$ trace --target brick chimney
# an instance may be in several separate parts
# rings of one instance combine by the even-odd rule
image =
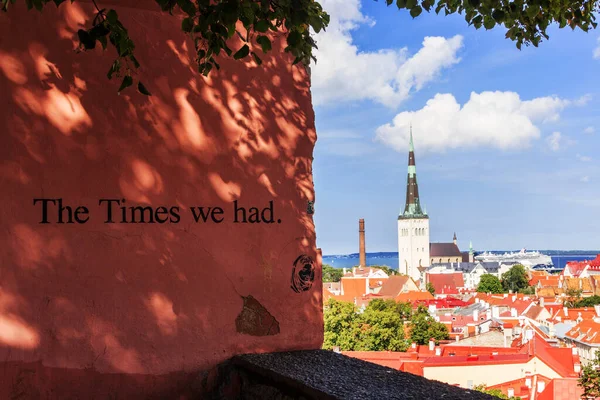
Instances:
[[[366,267],[366,255],[365,240],[365,236],[364,219],[359,219],[359,263],[360,267]]]

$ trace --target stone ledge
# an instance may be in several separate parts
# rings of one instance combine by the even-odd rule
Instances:
[[[320,350],[240,355],[234,357],[220,369],[218,386],[213,393],[215,398],[266,399],[278,399],[285,400],[300,399],[331,400],[373,399],[456,400],[482,399],[493,400],[494,397],[475,391],[467,390],[349,357],[329,351]]]

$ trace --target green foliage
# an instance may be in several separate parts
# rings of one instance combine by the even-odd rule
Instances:
[[[411,341],[421,345],[426,344],[433,338],[437,344],[441,340],[445,340],[449,338],[449,332],[446,326],[442,323],[438,322],[430,315],[425,307],[419,306],[412,316],[409,326],[410,337]]]
[[[480,279],[480,281],[477,287],[477,292],[484,293],[503,293],[503,288],[502,284],[498,278],[494,275],[490,274],[483,274]]]
[[[263,64],[259,54],[254,51],[254,44],[264,54],[273,48],[267,32],[285,32],[287,45],[284,50],[294,56],[294,64],[301,62],[308,64],[311,59],[316,60],[313,54],[316,44],[310,33],[311,29],[317,33],[326,28],[330,21],[330,17],[316,0],[155,0],[162,11],[170,14],[182,12],[186,17],[181,22],[181,30],[194,40],[199,72],[206,76],[215,68],[221,69],[215,58],[223,52],[235,59],[243,60],[250,56],[258,65]],[[443,10],[445,15],[457,13],[464,16],[466,22],[477,29],[492,29],[497,25],[505,26],[507,38],[513,40],[520,50],[523,44],[538,46],[542,39],[550,39],[546,32],[549,25],[557,23],[560,29],[568,26],[574,30],[578,28],[586,32],[597,27],[595,12],[600,12],[600,2],[596,0],[568,0],[560,1],[538,0],[519,0],[513,1],[491,0],[396,0],[397,9],[406,9],[413,18],[433,9],[438,14]],[[81,50],[95,49],[97,41],[105,50],[109,42],[116,50],[118,55],[107,74],[109,79],[114,75],[123,78],[120,91],[132,85],[132,75],[140,66],[134,55],[135,46],[114,9],[100,9],[93,0],[97,12],[89,28],[77,31]],[[59,6],[66,0],[24,0],[28,8],[40,11],[49,3]],[[243,43],[239,49],[231,49],[226,42],[234,36],[239,37]],[[0,0],[0,9],[6,11],[19,0]],[[142,94],[151,95],[143,84],[138,83],[138,89]],[[241,33],[236,27],[237,22],[241,22],[244,28]],[[388,6],[394,4],[393,0],[385,0]]]
[[[502,393],[503,392],[499,389],[487,389],[486,384],[481,384],[483,385],[477,385],[472,388],[475,390],[501,399],[514,400],[521,400],[521,397],[510,397],[510,398],[506,395]]]
[[[397,303],[392,300],[384,300],[378,299],[372,300],[362,313],[358,313],[353,304],[330,299],[324,310],[325,331],[323,348],[328,350],[338,346],[342,351],[404,351],[408,348],[409,344],[405,337],[404,324],[411,314],[411,307],[409,303]]]
[[[516,292],[520,290],[528,288],[529,286],[527,274],[524,265],[516,264],[509,270],[502,275],[502,284],[505,291],[511,291]]]
[[[594,361],[582,367],[582,372],[579,379],[579,386],[582,387],[583,391],[582,399],[596,399],[600,397],[600,353],[596,352],[596,357]]]
[[[515,42],[519,50],[523,44],[527,46],[533,44],[536,48],[543,39],[549,39],[547,29],[550,24],[557,23],[561,29],[567,26],[574,30],[578,28],[586,32],[597,27],[596,18],[594,14],[600,11],[600,3],[596,0],[572,0],[558,1],[536,0],[519,0],[513,1],[493,0],[397,0],[396,4],[399,9],[407,9],[413,18],[421,14],[423,9],[430,13],[433,8],[438,15],[442,10],[447,15],[456,13],[463,15],[468,25],[479,29],[483,26],[487,30],[492,29],[497,25],[504,26],[506,30],[505,37]],[[386,4],[391,5],[392,1],[388,0]]]
[[[399,313],[396,312],[394,305],[379,299],[371,301],[359,318],[359,339],[355,350],[364,351],[405,351],[409,345],[405,338],[404,331],[404,323]]]
[[[202,0],[155,0],[162,11],[169,14],[182,13],[186,16],[182,21],[180,29],[194,40],[197,59],[198,71],[207,77],[213,68],[221,69],[215,58],[223,52],[237,60],[246,59],[250,54],[255,62],[260,65],[262,61],[257,53],[253,50],[256,46],[264,54],[273,48],[267,33],[285,32],[287,44],[284,51],[293,54],[294,64],[301,62],[308,64],[311,58],[316,61],[313,55],[316,44],[310,33],[310,29],[317,33],[325,29],[331,19],[319,3],[313,0],[218,0],[214,1]],[[126,29],[119,19],[117,12],[112,9],[100,9],[93,0],[97,12],[89,28],[77,31],[81,50],[90,50],[95,48],[98,42],[104,50],[109,43],[116,49],[117,55],[107,75],[110,80],[114,75],[123,78],[119,91],[133,85],[133,75],[140,65],[134,55],[135,46]],[[24,0],[29,9],[36,8],[39,12],[49,3],[59,6],[66,0]],[[231,49],[226,42],[234,36],[239,37],[243,44],[239,49]],[[7,12],[18,0],[0,0],[0,9]],[[146,95],[151,94],[143,84],[137,83],[138,91]],[[236,27],[238,20],[244,28],[241,33]]]
[[[531,286],[527,286],[529,287],[523,289],[519,289],[518,293],[529,295],[535,295],[535,287]]]
[[[346,302],[340,302],[330,298],[324,310],[324,339],[323,348],[330,350],[337,346],[342,350],[353,350],[356,346],[358,342],[358,315],[356,312],[354,304]]]
[[[398,271],[388,266],[382,265],[384,266],[374,265],[369,267],[373,268],[377,268],[383,270],[388,276],[397,275],[398,275]]]
[[[568,288],[565,293],[566,297],[564,301],[564,306],[569,308],[573,308],[581,299],[581,298],[583,291],[580,289]]]
[[[600,304],[600,296],[596,295],[581,299],[577,301],[573,304],[573,308],[588,307],[592,307],[596,305]]]
[[[435,288],[431,282],[428,282],[426,286],[427,291],[431,293],[431,295],[435,296]]]
[[[335,268],[329,265],[325,264],[322,267],[322,274],[323,282],[338,282],[340,281],[342,276],[343,276],[343,270],[338,268]]]

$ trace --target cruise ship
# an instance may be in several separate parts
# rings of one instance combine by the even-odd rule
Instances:
[[[475,256],[475,260],[484,262],[489,261],[493,261],[505,263],[515,262],[523,265],[531,269],[544,269],[553,267],[553,262],[550,256],[541,253],[537,251],[528,251],[523,249],[519,252],[493,253],[489,252],[485,252]]]

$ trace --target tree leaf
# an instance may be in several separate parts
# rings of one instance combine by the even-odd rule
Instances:
[[[245,58],[249,53],[249,47],[247,44],[240,48],[234,55],[234,59],[238,60],[239,59]]]
[[[133,80],[131,76],[127,75],[128,76],[125,76],[118,91],[120,94],[120,92],[133,84]]]
[[[293,46],[292,47],[296,45],[301,41],[302,37],[301,33],[295,30],[290,32],[287,38],[287,42],[289,46]]]
[[[410,10],[410,14],[414,19],[422,13],[422,7],[420,6],[416,6]]]
[[[496,24],[496,23],[492,17],[487,15],[484,18],[483,24],[486,29],[488,30],[493,28]]]
[[[96,40],[90,35],[88,31],[81,29],[79,30],[78,31],[78,37],[80,41],[80,42],[84,47],[86,50],[90,49],[94,49],[95,47]]]
[[[107,46],[107,37],[105,36],[100,36],[102,37],[98,37],[98,40],[101,44],[103,49],[106,50]]]
[[[262,64],[262,60],[260,59],[256,53],[252,52],[252,55],[255,61],[258,65],[261,65]]]
[[[108,11],[106,15],[107,19],[108,22],[112,25],[116,25],[118,18],[117,12],[114,10],[112,9]]]
[[[495,9],[492,13],[492,17],[496,22],[501,23],[504,21],[505,15],[504,11],[503,11],[499,9]]]
[[[269,24],[268,21],[263,19],[258,21],[254,24],[254,30],[258,32],[264,33],[265,31],[266,33],[269,28]]]
[[[181,28],[183,31],[188,33],[191,32],[194,26],[194,22],[192,18],[190,17],[188,17],[182,20]]]
[[[138,91],[143,94],[147,96],[151,96],[151,94],[146,87],[145,87],[141,81],[139,82],[138,83]]]
[[[257,39],[257,43],[259,43],[262,49],[265,53],[271,50],[272,49],[272,45],[270,40],[268,37],[264,36],[258,36]]]

